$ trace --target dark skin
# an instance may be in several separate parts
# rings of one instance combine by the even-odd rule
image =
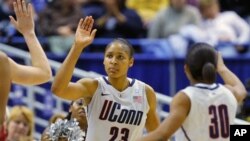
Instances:
[[[83,78],[76,82],[70,82],[75,66],[79,57],[82,52],[88,45],[92,43],[96,32],[96,30],[91,31],[94,23],[93,17],[86,17],[85,20],[80,20],[78,28],[76,32],[75,41],[68,55],[64,61],[63,64],[57,73],[51,89],[54,94],[62,98],[72,100],[83,98],[88,100],[92,98],[98,86],[98,80],[90,78]],[[127,49],[123,47],[125,45],[118,42],[113,42],[107,49],[105,52],[104,59],[103,63],[108,76],[108,80],[114,88],[119,91],[123,91],[128,87],[128,83],[127,74],[129,68],[133,66],[134,58],[130,56]],[[153,88],[148,85],[146,85],[145,89],[150,109],[147,116],[146,127],[148,131],[152,131],[159,125],[159,121],[158,117],[156,113],[156,97]]]
[[[178,92],[174,97],[171,103],[170,108],[170,112],[168,116],[161,124],[157,129],[145,136],[137,140],[138,141],[167,141],[181,126],[187,117],[189,113],[191,105],[191,102],[189,98],[186,94],[182,92]],[[227,87],[234,95],[238,102],[239,103],[243,101],[243,100],[246,96],[247,92],[244,86],[240,80],[225,66],[224,62],[220,53],[218,53],[217,70],[218,74],[221,76],[225,83],[225,87]],[[190,81],[191,85],[195,84],[200,82],[196,80],[191,75],[189,67],[186,64],[184,67],[186,75]]]
[[[70,107],[69,112],[73,113],[71,115],[71,119],[75,118],[79,123],[79,125],[82,131],[86,132],[87,130],[88,125],[86,116],[86,112],[84,106],[85,108],[85,103],[83,98],[81,98],[77,100],[73,102],[73,103]],[[46,128],[42,135],[41,140],[44,141],[49,141],[49,135],[45,132],[49,129],[47,128]],[[67,141],[67,139],[63,137],[60,137],[59,141]]]
[[[76,118],[79,123],[80,128],[84,131],[87,131],[88,124],[87,123],[86,112],[84,106],[85,108],[85,103],[83,98],[81,98],[73,102],[72,106],[71,106],[69,111],[72,113],[71,118],[72,120],[72,118]]]

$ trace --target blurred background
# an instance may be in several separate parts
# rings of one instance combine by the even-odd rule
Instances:
[[[217,50],[221,52],[225,60],[226,65],[238,76],[250,92],[250,3],[245,0],[28,0],[32,3],[35,10],[35,27],[36,33],[50,61],[54,74],[67,54],[74,40],[74,35],[79,19],[91,15],[95,20],[94,28],[98,29],[96,37],[93,44],[86,48],[78,61],[73,80],[75,81],[83,77],[97,77],[105,74],[102,63],[104,48],[112,39],[120,37],[128,39],[135,49],[135,65],[130,69],[129,76],[144,81],[153,87],[158,94],[159,114],[163,119],[167,114],[168,108],[168,104],[175,93],[189,84],[183,70],[184,60],[185,55],[190,45],[196,42],[206,42],[214,46]],[[9,103],[8,104],[10,108],[17,105],[23,105],[28,107],[34,112],[35,118],[35,138],[39,139],[40,135],[48,124],[49,119],[55,114],[59,113],[66,114],[70,101],[63,100],[52,95],[50,91],[51,82],[38,86],[31,87],[16,85],[12,85]],[[12,4],[13,0],[0,0],[0,50],[2,50],[17,62],[24,64],[30,64],[30,58],[27,51],[26,44],[22,36],[18,33],[10,22],[9,15],[14,15]],[[245,101],[240,105],[237,117],[250,122],[250,93]],[[219,77],[217,82],[222,82]]]

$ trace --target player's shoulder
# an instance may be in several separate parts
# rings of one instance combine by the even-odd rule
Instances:
[[[95,92],[95,91],[97,88],[99,83],[97,79],[91,78],[84,78],[80,79],[77,83],[79,83],[84,86],[91,92]]]

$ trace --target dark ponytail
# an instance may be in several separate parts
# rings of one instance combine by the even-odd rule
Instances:
[[[186,58],[186,63],[190,70],[192,76],[196,81],[210,84],[214,83],[216,79],[216,71],[217,59],[217,55],[215,49],[211,45],[204,43],[196,43],[189,48]]]
[[[203,79],[206,83],[211,84],[215,82],[216,78],[216,69],[214,65],[215,64],[213,64],[209,62],[205,63],[202,69],[202,77]]]

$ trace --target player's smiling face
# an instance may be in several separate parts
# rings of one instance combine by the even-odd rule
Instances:
[[[106,49],[104,58],[104,62],[105,70],[108,76],[116,78],[122,76],[127,75],[128,70],[133,64],[133,58],[130,57],[129,53],[129,49],[123,44],[118,42],[114,42]]]

